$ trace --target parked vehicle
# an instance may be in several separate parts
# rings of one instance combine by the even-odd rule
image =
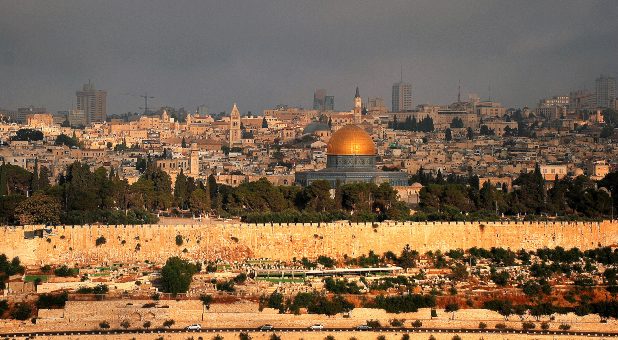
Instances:
[[[259,330],[265,331],[269,331],[274,329],[274,326],[270,324],[266,324],[261,326],[260,325]]]
[[[309,327],[309,329],[314,330],[323,330],[324,328],[325,327],[321,324],[314,324]]]
[[[368,325],[360,325],[356,327],[356,330],[368,330],[372,329],[372,327]]]
[[[199,324],[193,324],[188,326],[184,329],[189,330],[197,330],[197,331],[201,330],[201,325]]]

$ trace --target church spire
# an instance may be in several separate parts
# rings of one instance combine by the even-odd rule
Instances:
[[[358,85],[356,88],[355,98],[360,98]]]

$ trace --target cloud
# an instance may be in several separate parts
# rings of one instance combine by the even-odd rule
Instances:
[[[501,2],[489,1],[299,1],[69,1],[0,2],[0,107],[10,108],[30,104],[45,105],[52,110],[68,109],[75,100],[75,91],[91,78],[98,88],[107,89],[109,113],[136,111],[142,104],[139,98],[121,94],[148,92],[154,96],[153,105],[183,106],[190,109],[204,103],[214,112],[229,110],[233,101],[238,102],[242,111],[257,112],[280,103],[310,106],[314,88],[326,88],[335,98],[337,109],[350,109],[355,86],[360,86],[362,97],[381,96],[389,103],[391,84],[399,79],[399,70],[403,67],[406,80],[413,82],[415,102],[445,103],[455,99],[458,80],[462,81],[464,90],[486,97],[490,82],[493,97],[508,105],[519,106],[534,104],[541,96],[557,94],[582,86],[590,86],[599,73],[616,74],[618,49],[618,8],[614,2],[534,1]]]

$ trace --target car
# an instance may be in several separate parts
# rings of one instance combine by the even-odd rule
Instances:
[[[321,324],[316,324],[309,326],[309,329],[314,330],[323,330],[324,328],[325,327]]]
[[[356,330],[368,330],[372,329],[372,327],[368,325],[360,325],[356,327]]]
[[[270,324],[266,324],[261,326],[260,325],[259,330],[264,331],[269,331],[274,329],[274,326]]]
[[[197,330],[197,331],[201,330],[201,325],[199,324],[193,324],[188,326],[184,329],[189,330]]]

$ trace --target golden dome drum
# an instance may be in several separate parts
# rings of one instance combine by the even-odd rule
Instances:
[[[376,149],[372,139],[365,130],[355,125],[346,125],[335,132],[331,137],[327,145],[327,155],[353,155],[374,156],[376,153]]]

